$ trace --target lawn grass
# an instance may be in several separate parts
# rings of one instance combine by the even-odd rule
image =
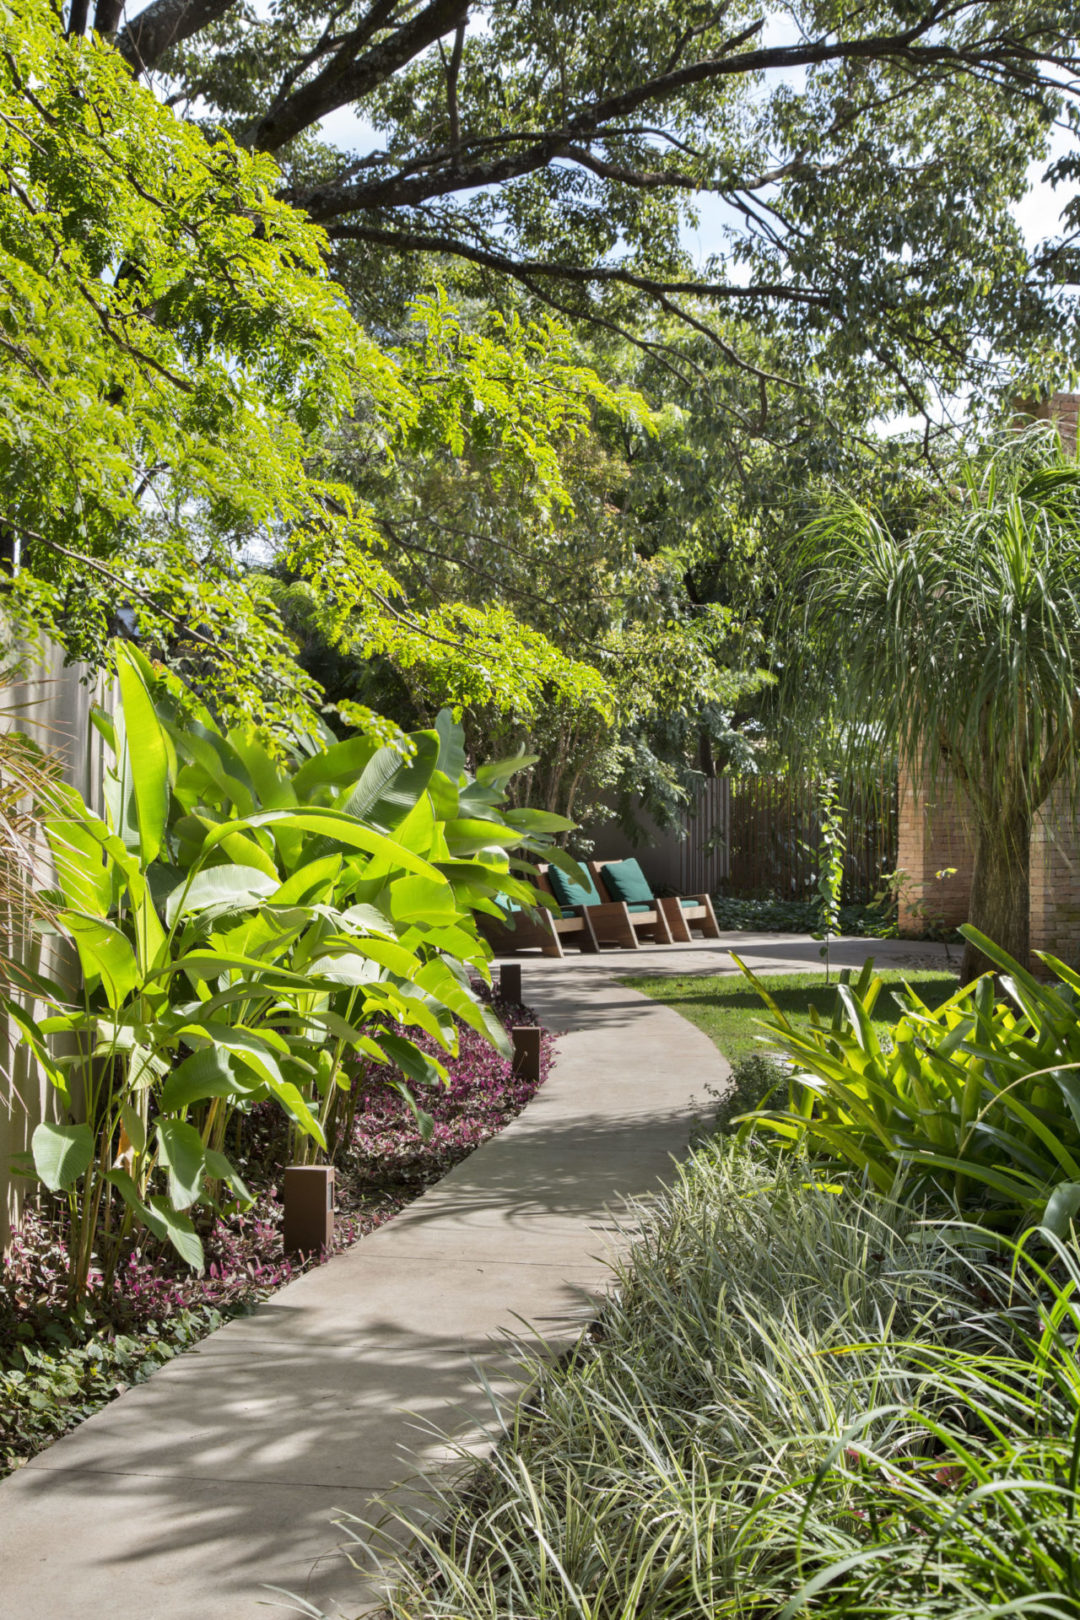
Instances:
[[[621,982],[673,1008],[708,1035],[731,1064],[763,1047],[761,1038],[765,1033],[756,1022],[767,1013],[757,993],[741,974],[626,977]],[[762,975],[779,1008],[796,1023],[807,1023],[812,1003],[822,1018],[830,1018],[835,1002],[837,977],[834,971],[831,984],[826,985],[824,971]],[[880,994],[873,1021],[882,1031],[895,1021],[900,1010],[888,986],[910,984],[930,1007],[936,1008],[957,990],[957,977],[937,969],[883,970],[880,974],[887,988]]]

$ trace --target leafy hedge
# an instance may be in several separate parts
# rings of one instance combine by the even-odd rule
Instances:
[[[723,930],[742,932],[781,932],[814,934],[820,927],[820,906],[816,900],[745,899],[719,894],[712,898],[718,923]],[[840,934],[852,936],[886,938],[897,936],[895,920],[888,916],[878,906],[847,904],[839,907]]]

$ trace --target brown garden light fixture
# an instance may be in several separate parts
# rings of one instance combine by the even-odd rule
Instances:
[[[331,1165],[295,1165],[286,1167],[284,1173],[283,1196],[284,1210],[283,1239],[285,1254],[312,1254],[329,1250],[334,1234],[335,1169]]]

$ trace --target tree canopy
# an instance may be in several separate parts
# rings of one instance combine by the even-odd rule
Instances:
[[[323,232],[278,196],[274,160],[242,151],[224,132],[211,138],[136,83],[119,55],[99,39],[64,38],[45,0],[16,0],[0,13],[0,160],[8,182],[0,197],[0,523],[12,568],[6,599],[18,622],[55,631],[71,652],[97,660],[127,611],[143,639],[230,704],[259,719],[312,696],[269,600],[249,587],[243,557],[268,550],[314,582],[332,630],[349,618],[373,646],[408,648],[426,630],[379,556],[382,540],[366,503],[332,467],[332,437],[344,420],[384,468],[400,453],[484,454],[498,483],[531,509],[539,526],[569,501],[560,457],[588,425],[593,404],[646,417],[641,401],[605,386],[553,323],[489,317],[465,327],[441,293],[414,301],[403,341],[378,343],[358,325],[326,268]],[[583,701],[606,705],[604,683],[593,671],[566,658],[505,615],[495,629],[475,628],[494,685],[513,675],[519,688],[563,683]]]
[[[706,333],[734,364],[760,368],[743,347],[747,325],[784,333],[783,379],[797,386],[804,371],[864,368],[904,411],[928,408],[936,391],[998,383],[1019,364],[1047,376],[1075,349],[1075,317],[1062,292],[1076,272],[1076,245],[1060,241],[1032,258],[1010,213],[1054,121],[1065,117],[1079,61],[1077,0],[876,0],[855,9],[836,0],[797,0],[770,6],[739,0],[327,0],[154,0],[121,26],[122,0],[98,0],[92,18],[140,75],[250,151],[273,153],[282,165],[286,196],[326,228],[338,272],[361,312],[377,320],[426,281],[433,263],[457,266],[464,282],[487,296],[522,297],[608,331],[615,327],[692,378],[682,347],[661,329],[666,315],[684,332]],[[703,269],[694,264],[685,237],[704,209],[723,226],[724,243]],[[343,111],[362,120],[358,139],[334,138]],[[89,22],[88,0],[73,0],[72,28]]]
[[[20,565],[9,595],[17,610],[59,632],[72,652],[97,656],[127,603],[144,638],[218,701],[260,717],[317,694],[282,625],[354,669],[342,716],[366,724],[396,681],[395,717],[421,723],[446,702],[467,704],[474,724],[516,746],[523,727],[547,731],[548,776],[529,790],[565,809],[581,783],[642,785],[670,809],[692,767],[725,757],[734,712],[762,683],[757,619],[779,576],[776,563],[830,472],[869,474],[875,419],[1050,376],[1075,352],[1074,251],[1068,240],[1029,254],[1011,211],[1055,121],[1069,121],[1080,17],[1076,1],[880,0],[855,12],[830,0],[763,9],[749,4],[359,0],[154,0],[139,12],[111,0],[71,0],[65,39],[46,0],[11,0],[3,18],[0,151],[15,182],[0,203],[0,316],[9,340],[0,357],[10,414],[0,426],[1,524]],[[702,209],[722,243],[703,268],[687,246]]]

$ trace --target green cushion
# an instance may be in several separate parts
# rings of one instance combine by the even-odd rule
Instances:
[[[627,907],[628,911],[633,914],[652,911],[654,907],[652,902],[628,902]]]
[[[614,900],[626,902],[628,906],[641,905],[653,907],[655,896],[637,860],[629,859],[604,865],[602,875],[605,886]]]
[[[561,908],[575,908],[600,904],[600,897],[590,874],[586,873],[588,880],[588,888],[571,881],[567,875],[552,865],[547,871],[547,879],[553,893]]]

